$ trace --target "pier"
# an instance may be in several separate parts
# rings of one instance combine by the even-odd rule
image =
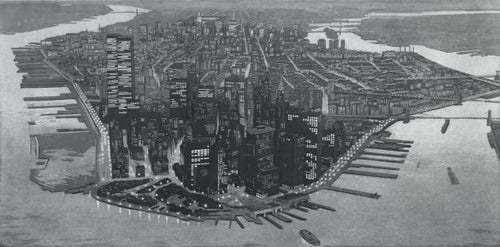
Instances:
[[[303,212],[309,212],[309,210],[300,206],[301,205],[296,205],[291,207],[293,208]]]
[[[386,173],[373,172],[358,170],[352,170],[348,169],[343,172],[346,174],[356,175],[367,176],[383,178],[396,179],[398,176],[399,175]]]
[[[376,165],[358,164],[351,164],[350,168],[351,167],[356,168],[370,168],[377,169],[388,170],[392,170],[396,171],[401,169],[397,167],[380,166]]]
[[[340,187],[332,186],[327,188],[326,189],[338,192],[344,193],[361,196],[375,199],[381,198],[379,197],[382,196],[376,193],[370,193],[357,190],[349,189]]]
[[[318,208],[324,209],[332,212],[336,212],[336,209],[332,207],[327,206],[316,203],[310,202],[307,203],[311,205],[312,205]]]
[[[240,226],[241,229],[244,229],[245,228],[241,221],[236,217],[235,218],[236,223]]]
[[[316,210],[320,208],[315,205],[311,204],[307,202],[305,202],[299,205],[302,206],[312,210]]]
[[[279,229],[283,229],[283,228],[280,224],[268,217],[269,216],[263,215],[265,216],[260,216],[263,218],[273,225]]]
[[[369,151],[364,150],[362,154],[378,156],[394,157],[397,158],[406,158],[407,156],[407,154],[401,154],[385,153],[381,153]]]
[[[365,160],[378,161],[392,163],[400,163],[400,164],[404,163],[405,160],[397,159],[398,160],[394,159],[387,159],[379,158],[365,157],[361,156],[356,159]]]
[[[297,215],[287,211],[283,211],[280,213],[282,213],[289,216],[302,221],[306,221],[307,219],[303,217]]]
[[[410,151],[401,147],[393,146],[392,146],[385,144],[372,144],[367,147],[373,149],[387,150],[392,151],[404,152],[408,152]]]
[[[292,220],[280,214],[275,212],[272,212],[269,214],[276,218],[282,221],[287,223],[291,223],[292,221]]]

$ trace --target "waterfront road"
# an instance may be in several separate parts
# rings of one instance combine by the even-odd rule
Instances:
[[[295,193],[313,193],[319,190],[329,188],[342,173],[344,171],[348,168],[353,160],[362,153],[366,146],[370,144],[373,140],[374,134],[378,133],[394,123],[397,120],[393,118],[389,118],[381,121],[378,124],[367,132],[355,142],[347,152],[343,155],[334,163],[331,166],[324,174],[320,179],[309,185],[302,188],[289,191]]]
[[[97,173],[99,177],[101,182],[107,181],[111,180],[111,173],[112,169],[111,164],[111,158],[110,143],[109,138],[108,131],[91,105],[88,99],[83,92],[72,76],[68,74],[46,59],[43,61],[51,68],[64,78],[69,81],[69,88],[73,91],[78,95],[77,100],[83,106],[85,114],[92,120],[88,122],[90,126],[96,133],[99,137],[99,143],[97,146]]]

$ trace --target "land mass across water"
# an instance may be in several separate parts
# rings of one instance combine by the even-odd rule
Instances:
[[[102,15],[111,12],[111,8],[104,4],[98,3],[82,3],[34,2],[0,2],[0,34],[10,34],[20,32],[25,32],[40,29],[86,18],[90,18],[98,15]]]

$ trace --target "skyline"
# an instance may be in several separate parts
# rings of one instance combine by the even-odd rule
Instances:
[[[230,8],[200,10],[135,12],[134,7],[119,7],[132,10],[119,13],[111,5],[112,12],[52,27],[25,46],[16,46],[15,38],[40,31],[0,35],[7,45],[5,54],[10,54],[5,71],[9,79],[1,98],[1,117],[18,123],[9,136],[4,122],[0,123],[1,133],[11,141],[1,143],[1,150],[12,150],[1,155],[0,206],[9,208],[16,215],[27,212],[36,216],[50,208],[52,225],[64,221],[61,237],[47,238],[34,231],[32,244],[49,245],[53,244],[74,245],[79,241],[90,244],[119,245],[201,245],[200,238],[209,232],[218,237],[205,241],[206,245],[251,243],[276,245],[327,244],[385,245],[414,243],[441,244],[495,243],[495,229],[494,190],[486,190],[496,183],[500,142],[498,137],[500,69],[491,64],[497,57],[485,49],[447,52],[409,43],[390,46],[366,40],[359,30],[363,22],[344,25],[339,21],[314,26],[307,22],[308,11],[300,19],[278,14],[295,12]],[[47,206],[36,207],[30,202],[23,205],[16,191],[29,195],[44,195]],[[18,233],[26,229],[21,218],[8,219],[0,215],[6,226],[19,223]],[[10,245],[21,241],[2,226],[0,233]],[[73,216],[58,203],[67,199],[73,210],[88,212]],[[483,62],[482,71],[464,66],[471,61]],[[364,233],[365,238],[352,238],[349,229]],[[90,221],[102,225],[101,233],[94,233]],[[129,233],[139,229],[145,233],[132,240]],[[75,229],[88,239],[75,240]],[[460,201],[470,201],[469,207],[462,207]],[[440,233],[423,240],[431,231]],[[388,216],[394,225],[384,225]],[[169,226],[169,232],[163,232],[163,225]],[[86,25],[105,22],[111,25]],[[77,227],[71,218],[80,219]],[[480,233],[473,229],[487,229]]]

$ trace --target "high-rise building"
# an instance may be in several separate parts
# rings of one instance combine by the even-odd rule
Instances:
[[[305,137],[305,164],[306,162],[305,175],[306,179],[305,184],[308,184],[314,181],[318,176],[318,168],[320,163],[321,151],[321,138],[324,126],[324,119],[320,113],[314,112],[302,112],[298,113],[288,113],[288,117],[286,123],[286,134],[297,134]]]
[[[194,113],[193,122],[193,136],[202,135],[215,135],[216,131],[217,119],[217,108],[215,94],[214,85],[202,85],[198,87],[197,93],[193,101],[193,115]]]
[[[279,167],[274,164],[274,142],[275,130],[274,128],[262,125],[248,130],[246,141],[245,149],[243,154],[244,158],[241,164],[245,179],[246,191],[250,194],[259,197],[264,197],[276,194],[279,192]]]
[[[301,137],[295,133],[294,135],[287,135],[281,138],[280,143],[281,141],[279,153],[280,157],[279,161],[280,163],[280,183],[285,186],[292,189],[304,184],[304,180],[305,172],[304,174],[305,158],[305,137]]]
[[[215,137],[195,137],[184,141],[181,147],[184,159],[184,171],[186,171],[183,180],[184,185],[189,188],[196,191],[210,194],[227,193],[227,172],[225,162],[225,153],[221,146],[215,143]]]
[[[185,170],[187,171],[187,175],[183,182],[186,187],[192,190],[200,192],[208,192],[209,182],[210,151],[210,144],[211,146],[210,138],[196,138],[194,139],[189,139],[184,141],[181,147],[181,150],[183,154]]]
[[[134,63],[133,42],[132,38],[115,35],[107,35],[106,42],[106,55],[107,61],[106,74],[107,82],[106,86],[107,90],[106,99],[105,114],[114,117],[121,115],[128,115],[132,113],[138,113],[139,109],[139,102],[135,97],[133,84],[135,79],[134,72]]]

